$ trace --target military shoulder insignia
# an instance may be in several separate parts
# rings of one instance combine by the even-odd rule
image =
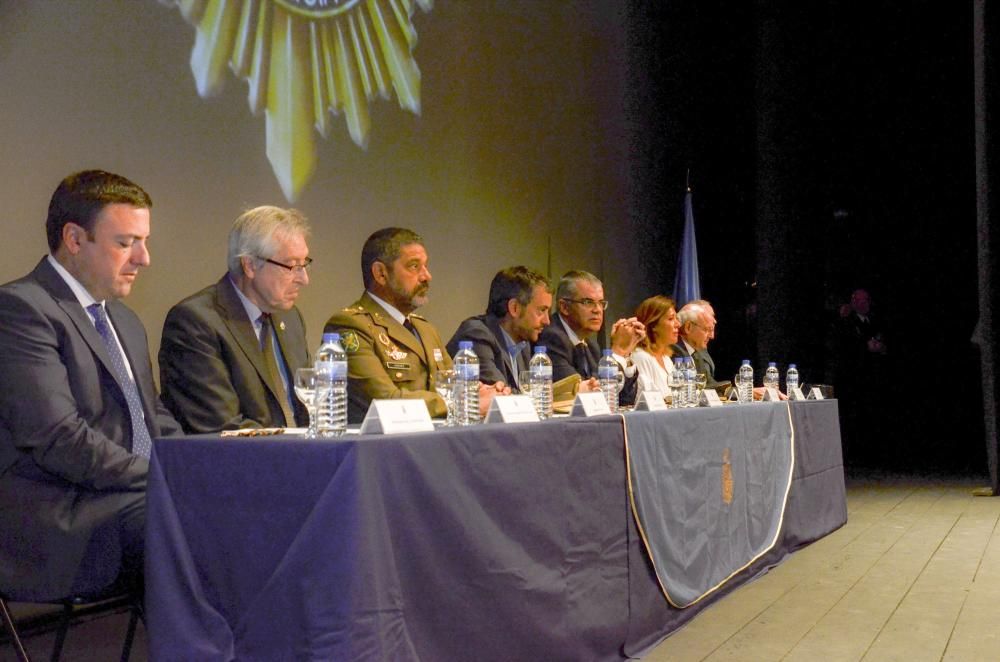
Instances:
[[[360,347],[360,343],[356,333],[353,331],[348,330],[343,332],[341,335],[341,343],[345,351],[346,352],[350,353],[358,351]]]

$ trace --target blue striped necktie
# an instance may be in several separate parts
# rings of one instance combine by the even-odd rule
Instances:
[[[113,335],[103,305],[95,303],[86,308],[94,320],[96,329],[101,337],[108,353],[115,376],[122,387],[128,407],[132,425],[132,453],[148,458],[151,450],[151,437],[145,424],[140,396],[136,385],[126,369],[124,357]]]

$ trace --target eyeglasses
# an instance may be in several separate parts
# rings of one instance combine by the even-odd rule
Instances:
[[[609,303],[607,300],[595,300],[588,298],[580,299],[562,298],[566,301],[579,304],[587,308],[592,309],[598,308],[602,310],[606,310]]]
[[[710,326],[706,326],[694,321],[691,321],[691,324],[706,331],[708,333],[713,333],[715,330],[715,325]]]
[[[305,274],[313,262],[312,258],[306,257],[303,264],[299,265],[290,265],[279,262],[269,258],[261,258],[266,262],[280,267],[296,275],[301,275]]]

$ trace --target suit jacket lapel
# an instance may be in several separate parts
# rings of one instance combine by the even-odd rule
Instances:
[[[284,311],[273,315],[275,333],[279,347],[288,375],[290,391],[294,389],[295,375],[295,368],[308,366],[295,366],[291,357],[296,356],[292,346],[292,342],[285,330],[285,324],[284,320],[290,313]],[[297,397],[291,397],[295,417],[299,420],[308,422],[308,413],[304,406]]]
[[[275,313],[273,317],[275,333],[283,359],[288,370],[292,371],[292,364],[290,357],[294,355],[287,333],[285,331],[285,312],[281,313]]]
[[[520,367],[516,365],[510,366],[510,356],[507,350],[504,335],[499,323],[499,319],[493,315],[487,315],[485,319],[485,324],[492,334],[500,351],[504,368],[505,378],[506,383],[512,385],[518,385],[517,377]],[[530,350],[526,347],[521,350],[520,354],[524,362],[524,369],[527,369],[530,358],[530,354],[524,357]]]
[[[710,355],[707,351],[703,351],[702,354],[706,363],[710,367],[710,372],[714,375],[715,370],[715,366],[714,361]]]
[[[80,303],[73,292],[63,279],[48,262],[47,258],[43,258],[34,271],[35,278],[52,297],[72,321],[80,335],[100,362],[114,379],[123,395],[124,391],[123,385],[119,383],[103,340],[97,330],[89,314]]]
[[[279,392],[277,385],[273,383],[268,369],[266,365],[260,342],[254,330],[253,323],[249,318],[245,308],[227,274],[221,278],[216,289],[216,304],[220,311],[220,316],[241,349],[254,367],[263,383],[268,387],[276,399]]]
[[[429,368],[432,376],[437,364],[433,353],[434,345],[428,341],[434,336],[434,332],[429,323],[425,320],[421,318],[411,316],[410,320],[420,335],[419,342],[418,342],[420,350],[419,354],[421,358]],[[413,336],[413,334],[403,327],[404,332],[409,336]]]

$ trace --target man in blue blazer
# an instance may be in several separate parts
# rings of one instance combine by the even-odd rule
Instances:
[[[519,391],[519,372],[528,369],[531,356],[531,343],[537,341],[540,333],[549,323],[549,314],[552,304],[551,286],[543,274],[523,266],[517,266],[498,271],[491,283],[486,314],[472,317],[463,321],[447,345],[450,356],[457,354],[459,341],[470,340],[479,360],[480,381],[495,385],[501,383]]]
[[[51,198],[46,225],[50,252],[29,275],[0,287],[0,464],[0,590],[13,599],[39,600],[98,593],[121,578],[135,587],[140,586],[143,554],[145,486],[152,438],[178,433],[180,428],[159,401],[154,384],[145,331],[138,317],[118,300],[128,295],[140,269],[149,265],[150,199],[146,192],[124,177],[101,171],[84,171],[64,178]]]

